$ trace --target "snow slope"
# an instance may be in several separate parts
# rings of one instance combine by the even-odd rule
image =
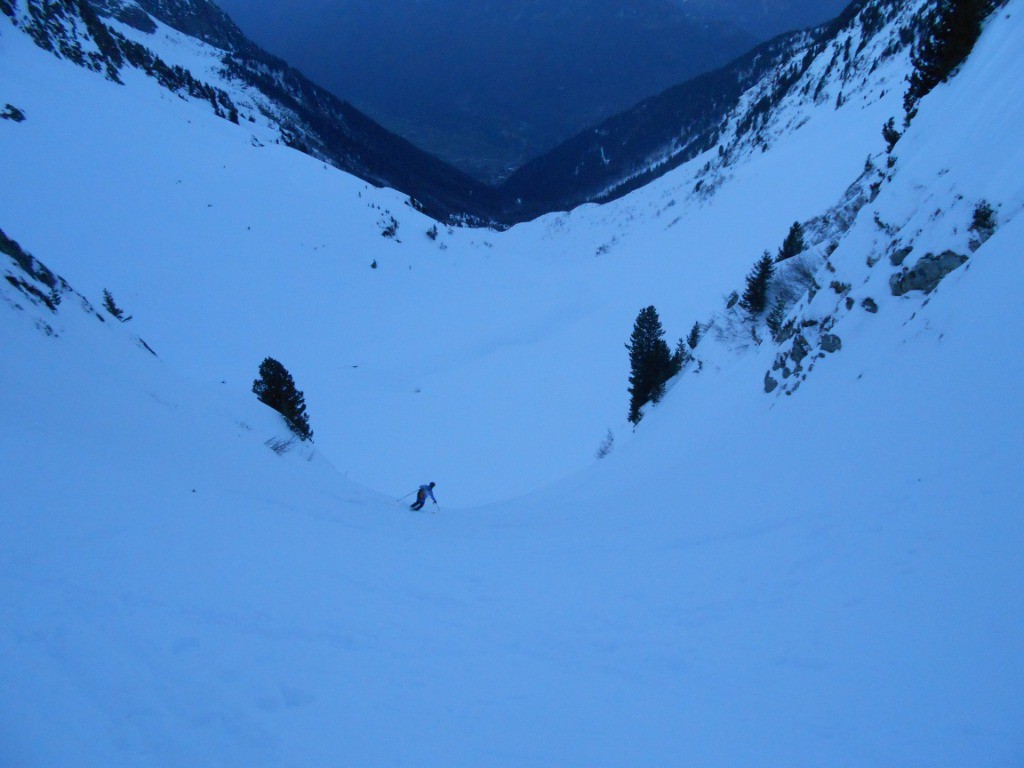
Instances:
[[[317,444],[352,478],[400,496],[429,478],[444,484],[447,501],[458,506],[513,496],[588,466],[608,429],[626,440],[628,358],[622,349],[638,310],[654,303],[674,339],[706,319],[764,249],[778,245],[791,223],[821,213],[860,172],[867,149],[880,150],[879,125],[899,109],[899,94],[844,110],[820,109],[800,131],[778,141],[772,152],[728,169],[735,178],[707,202],[689,194],[707,158],[702,157],[638,195],[601,208],[590,206],[505,233],[457,230],[432,242],[425,235],[432,224],[390,192],[379,192],[272,142],[271,129],[246,123],[240,128],[214,117],[205,104],[189,105],[127,69],[128,89],[55,61],[17,34],[5,35],[6,66],[12,75],[3,96],[30,116],[24,124],[4,124],[10,185],[2,200],[8,232],[94,299],[107,287],[164,359],[196,379],[246,393],[264,356],[281,359],[305,393]],[[163,58],[214,82],[209,50],[164,28],[152,43]],[[392,215],[399,220],[398,243],[379,234]],[[899,62],[890,62],[875,79],[901,81]],[[800,178],[778,195],[779,179]],[[247,95],[231,93],[244,115]]]
[[[636,311],[653,302],[673,335],[712,317],[724,328],[723,300],[764,248],[775,248],[792,222],[826,213],[883,147],[879,126],[900,108],[898,61],[879,70],[887,95],[808,113],[809,121],[729,166],[712,196],[691,195],[703,158],[621,201],[496,233],[461,230],[426,239],[427,221],[397,198],[256,137],[139,82],[122,89],[50,58],[5,28],[0,43],[5,77],[0,98],[25,110],[25,123],[0,122],[5,168],[0,227],[96,302],[105,286],[135,318],[128,324],[101,323],[68,298],[54,314],[0,281],[5,475],[0,531],[0,764],[141,766],[697,765],[1008,766],[1022,763],[1024,612],[1021,355],[1012,307],[1020,281],[1024,158],[1015,134],[1024,105],[1008,96],[1024,74],[1024,3],[1014,0],[992,22],[961,75],[929,96],[896,150],[893,170],[877,156],[879,191],[840,238],[819,292],[791,308],[796,321],[830,318],[843,350],[821,359],[793,395],[764,394],[764,376],[783,347],[708,334],[687,370],[634,434],[625,429],[626,341]],[[997,206],[998,230],[930,295],[891,296],[889,249],[897,241],[919,253],[966,249],[972,207],[982,197]],[[263,444],[283,427],[247,390],[264,355],[282,359],[306,392],[317,449],[276,455]],[[427,478],[437,479],[442,515],[412,514],[393,499]],[[592,453],[609,426],[618,437],[611,455],[596,463]],[[379,220],[394,214],[402,243],[379,236]],[[849,282],[853,309],[826,284]]]

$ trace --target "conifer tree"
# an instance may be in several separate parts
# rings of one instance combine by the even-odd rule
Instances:
[[[647,402],[658,403],[664,392],[664,384],[672,374],[672,357],[667,344],[664,340],[664,331],[656,310],[652,305],[640,311],[636,320],[630,342],[626,347],[629,351],[631,370],[629,392],[631,396],[629,412],[629,420],[634,424],[638,424],[642,417],[640,410]]]
[[[268,356],[259,367],[260,377],[254,381],[252,390],[260,401],[282,414],[293,432],[303,441],[312,441],[313,434],[310,428],[303,392],[298,390],[291,375],[280,362]]]
[[[702,330],[699,322],[695,322],[687,338],[687,343],[690,349],[693,350],[697,347],[700,341]]]
[[[778,341],[781,334],[786,313],[785,303],[780,297],[776,302],[772,310],[766,319],[766,323],[769,329],[773,341]]]
[[[753,318],[759,317],[766,309],[768,289],[774,273],[774,263],[770,253],[766,250],[762,257],[754,266],[747,278],[746,288],[739,305]]]
[[[104,289],[103,292],[103,306],[111,315],[121,322],[126,322],[132,318],[129,317],[125,317],[124,312],[117,305],[112,295],[108,290]]]
[[[669,378],[676,375],[681,371],[683,367],[691,358],[690,352],[685,339],[680,338],[672,355],[670,361]]]
[[[891,153],[897,143],[901,137],[901,134],[895,129],[895,119],[891,117],[883,126],[882,132],[883,138],[887,144],[887,153]]]
[[[777,262],[783,261],[797,255],[807,248],[804,239],[804,231],[800,222],[794,222],[788,234],[778,252]]]

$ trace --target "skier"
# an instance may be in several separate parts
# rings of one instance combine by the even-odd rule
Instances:
[[[437,502],[433,494],[434,482],[430,482],[429,485],[421,485],[418,490],[415,502],[410,505],[410,509],[417,511],[421,510],[425,503],[428,496],[433,501],[436,507]]]

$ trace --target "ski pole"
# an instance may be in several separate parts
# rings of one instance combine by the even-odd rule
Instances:
[[[415,489],[414,491],[409,493],[402,497],[398,499],[395,500],[397,501],[402,501],[417,492]]]

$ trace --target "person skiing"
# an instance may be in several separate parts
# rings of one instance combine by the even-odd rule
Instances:
[[[436,506],[437,502],[433,494],[434,482],[430,482],[429,485],[421,485],[417,491],[416,500],[410,505],[410,509],[417,511],[421,510],[429,496]]]

